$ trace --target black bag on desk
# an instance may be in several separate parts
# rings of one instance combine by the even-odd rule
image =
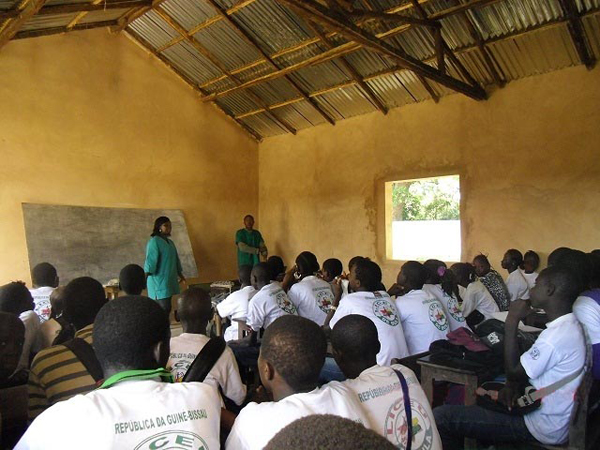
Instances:
[[[502,321],[495,319],[488,319],[480,324],[475,331],[483,343],[489,347],[492,351],[501,357],[504,355],[504,347],[505,325]],[[517,330],[517,337],[520,354],[527,352],[530,349],[537,338],[537,334]]]
[[[430,360],[435,363],[445,365],[459,369],[472,371],[476,373],[480,381],[493,379],[503,371],[503,359],[491,351],[478,352],[472,351],[461,345],[455,345],[446,340],[439,340],[430,343]]]

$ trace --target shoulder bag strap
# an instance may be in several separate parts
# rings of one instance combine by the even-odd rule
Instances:
[[[62,344],[74,353],[77,358],[84,366],[93,379],[97,382],[103,379],[103,372],[100,364],[91,345],[83,339],[79,338],[75,338]]]
[[[220,337],[215,337],[210,339],[193,361],[182,380],[184,382],[193,381],[200,382],[204,381],[206,377],[224,351],[226,346],[225,341]]]
[[[406,380],[404,376],[399,370],[393,369],[399,379],[403,393],[403,398],[404,404],[407,423],[407,443],[406,450],[411,450],[413,437],[412,418],[412,412],[410,403],[410,399],[408,386]]]

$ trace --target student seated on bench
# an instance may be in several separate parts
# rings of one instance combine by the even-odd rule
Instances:
[[[516,249],[510,249],[506,251],[500,265],[509,273],[505,283],[509,293],[511,302],[520,299],[529,299],[529,286],[520,268],[523,264],[523,257],[520,251]]]
[[[523,262],[523,267],[521,272],[527,283],[530,290],[535,284],[535,282],[539,274],[537,270],[540,264],[540,257],[536,252],[532,250],[528,250],[524,255]]]
[[[238,274],[241,287],[238,291],[233,292],[217,305],[217,311],[220,317],[230,319],[231,323],[225,331],[224,338],[226,342],[238,339],[239,333],[239,325],[237,320],[246,321],[249,302],[256,292],[254,288],[251,284],[251,276],[252,266],[248,265],[241,265],[238,270]]]
[[[443,306],[449,323],[450,331],[454,331],[462,327],[468,327],[461,310],[461,304],[463,300],[460,294],[460,289],[456,277],[452,271],[447,268],[446,264],[441,261],[430,259],[423,264],[428,273],[428,277],[427,281],[423,286],[423,290],[429,294],[435,296]]]
[[[33,289],[30,289],[35,305],[34,310],[39,317],[41,324],[50,318],[51,310],[50,296],[54,289],[58,287],[59,283],[59,279],[55,267],[49,263],[43,262],[35,266],[31,272]]]
[[[537,390],[548,387],[557,382],[567,379],[564,386],[544,397],[539,408],[523,416],[510,415],[476,406],[440,406],[433,411],[445,450],[462,448],[464,437],[493,443],[538,441],[544,444],[557,445],[568,441],[569,425],[574,396],[583,377],[583,369],[586,357],[586,348],[583,330],[572,311],[572,306],[581,288],[576,274],[567,268],[549,267],[541,272],[534,287],[530,292],[531,306],[544,309],[550,321],[530,350],[520,355],[517,339],[518,322],[532,312],[528,301],[518,300],[512,303],[505,324],[505,366],[507,385],[499,394],[500,401],[512,408],[517,397],[523,393],[521,383],[528,381]],[[577,376],[568,382],[568,376]]]
[[[28,409],[29,419],[32,420],[47,408],[60,401],[68,399],[77,394],[89,392],[96,388],[96,382],[79,358],[70,349],[63,345],[58,345],[47,348],[39,352],[32,362],[28,385],[29,398]],[[73,280],[66,285],[64,292],[64,309],[63,316],[67,322],[73,325],[76,331],[75,338],[79,338],[92,345],[92,338],[93,322],[99,310],[106,302],[104,289],[99,282],[89,277],[82,277]]]
[[[476,279],[473,267],[467,263],[457,263],[452,265],[450,269],[454,274],[459,287],[459,294],[462,299],[461,311],[463,316],[471,328],[483,321],[494,317],[494,313],[499,312],[499,308],[490,293],[480,281]]]
[[[119,285],[121,290],[125,292],[126,295],[141,295],[143,290],[146,288],[146,276],[144,270],[141,266],[134,264],[129,264],[120,271],[119,278]]]
[[[87,448],[110,449],[194,448],[219,449],[220,400],[216,388],[206,383],[172,383],[172,375],[164,367],[168,359],[170,331],[168,316],[158,304],[146,297],[136,296],[115,299],[106,304],[97,315],[93,331],[95,351],[106,379],[99,389],[84,395],[79,395],[50,407],[35,420],[17,445],[15,449],[74,449]]]
[[[399,312],[410,356],[416,354],[428,351],[431,342],[445,339],[450,327],[443,306],[437,298],[423,290],[423,286],[427,278],[427,271],[423,265],[416,261],[408,261],[402,267],[397,278],[397,283],[403,290],[403,294],[396,298],[396,306]]]
[[[472,264],[479,281],[481,282],[491,295],[498,306],[499,311],[507,311],[510,305],[510,295],[504,281],[499,273],[492,268],[488,259],[485,255],[479,253],[473,260]]]
[[[381,281],[382,275],[380,267],[374,262],[366,258],[355,259],[348,277],[350,293],[340,299],[341,291],[337,290],[332,309],[325,324],[334,327],[339,320],[350,314],[358,314],[366,317],[374,323],[378,331],[378,335],[381,348],[377,355],[377,363],[381,365],[389,365],[392,358],[402,358],[410,355],[408,350],[399,313],[393,301],[385,290],[381,290]]]
[[[283,289],[287,291],[288,296],[291,302],[297,307],[299,316],[308,318],[321,326],[324,323],[333,301],[333,295],[331,287],[327,281],[317,277],[320,267],[316,257],[312,252],[304,251],[298,255],[295,261],[295,267],[287,273],[282,283]]]
[[[348,379],[342,382],[332,382],[325,386],[339,392],[343,395],[353,397],[359,401],[368,419],[364,425],[386,437],[397,448],[406,448],[407,434],[404,394],[396,371],[400,371],[407,383],[412,415],[413,448],[425,448],[435,450],[442,450],[441,442],[428,400],[415,375],[411,370],[401,365],[394,365],[387,367],[377,365],[376,357],[380,347],[376,327],[368,318],[358,315],[349,315],[338,321],[331,333],[331,341],[333,348],[333,353],[337,363]]]
[[[183,333],[176,337],[171,338],[170,345],[171,352],[168,365],[176,381],[182,381],[190,366],[196,357],[210,340],[206,335],[207,326],[213,315],[212,306],[210,296],[205,290],[198,288],[188,288],[178,300],[175,318],[182,323]],[[214,383],[215,387],[220,386],[225,396],[240,406],[246,397],[246,387],[242,384],[237,363],[231,349],[225,346],[225,349],[206,377],[206,382]]]
[[[268,393],[272,394],[273,402],[251,403],[243,409],[237,418],[226,443],[226,449],[230,450],[263,449],[270,439],[288,424],[301,417],[325,412],[363,422],[367,419],[362,415],[357,401],[346,397],[333,390],[317,388],[318,377],[325,358],[327,345],[325,336],[321,328],[314,322],[302,317],[287,315],[278,319],[268,327],[264,334],[258,362],[258,369],[262,383]]]

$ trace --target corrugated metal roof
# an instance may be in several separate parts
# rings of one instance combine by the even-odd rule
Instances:
[[[190,43],[183,41],[169,48],[162,53],[165,57],[197,84],[201,84],[222,74],[220,70],[194,48]]]
[[[80,19],[78,23],[82,24],[87,23],[91,23],[107,21],[116,20],[125,14],[130,9],[124,8],[126,9],[114,9],[88,12],[84,17]]]
[[[0,10],[9,10],[16,6],[18,3],[17,1],[13,0],[0,0]]]
[[[27,31],[44,29],[51,28],[64,27],[70,23],[73,18],[78,14],[74,13],[67,13],[69,14],[47,15],[41,15],[33,17],[25,23],[21,29],[21,31]]]
[[[306,101],[303,101],[296,103],[279,108],[277,110],[278,117],[280,117],[296,129],[299,130],[318,125],[326,122],[324,118]]]
[[[149,11],[129,25],[132,29],[134,31],[149,43],[154,49],[158,49],[171,41],[175,38],[180,36],[178,32],[172,28],[154,11]]]
[[[160,4],[164,10],[188,31],[204,21],[217,15],[217,13],[212,6],[203,1],[193,0],[167,0]]]
[[[271,105],[295,98],[299,95],[289,82],[283,78],[279,78],[253,87],[249,89],[261,98],[266,104]]]
[[[344,88],[335,90],[316,97],[319,103],[335,120],[339,120],[375,111],[376,109],[363,94],[359,88],[354,86]]]
[[[265,113],[262,113],[246,117],[240,120],[247,126],[254,130],[263,137],[269,137],[286,133],[287,131],[281,127],[266,114]]]
[[[351,79],[351,77],[341,66],[338,61],[333,60],[325,63],[304,68],[294,72],[290,77],[299,84],[302,89],[311,92],[319,90],[342,83]]]
[[[594,16],[590,16],[583,19],[583,23],[591,46],[595,56],[598,59],[600,59],[600,15],[596,15]]]
[[[219,105],[220,105],[228,111],[235,115],[239,115],[247,113],[255,110],[259,108],[256,102],[245,92],[238,92],[231,95],[222,98],[218,100]]]

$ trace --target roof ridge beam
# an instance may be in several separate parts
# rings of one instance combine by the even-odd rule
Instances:
[[[592,51],[589,39],[583,25],[574,0],[559,0],[562,9],[564,14],[568,20],[568,30],[580,60],[589,70],[593,69],[596,63],[596,59]]]

